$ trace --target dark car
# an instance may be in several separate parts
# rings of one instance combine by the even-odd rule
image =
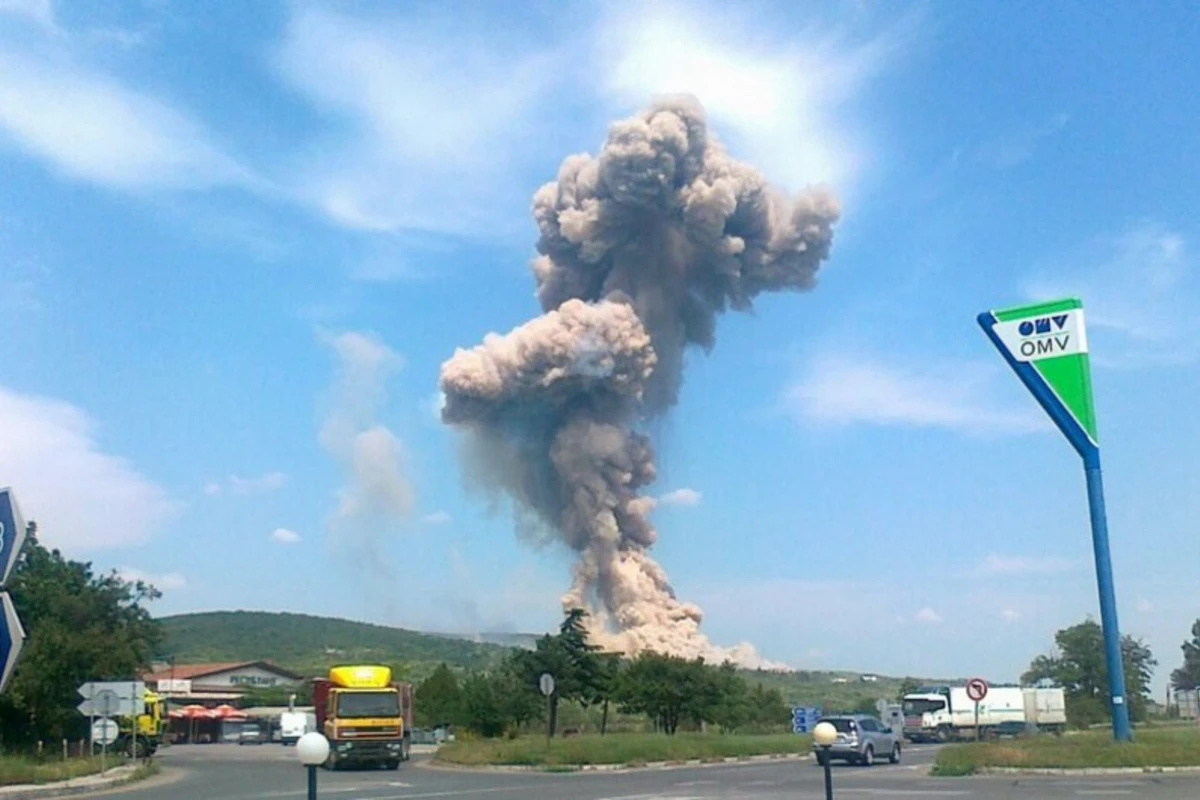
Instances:
[[[254,723],[250,723],[242,726],[241,730],[238,736],[238,745],[255,744],[264,744],[267,740],[267,731],[260,725]]]
[[[871,766],[877,758],[887,758],[891,764],[899,763],[901,755],[901,736],[872,716],[866,715],[847,715],[823,718],[821,722],[829,722],[837,731],[837,741],[827,750],[830,760],[843,760],[849,763]],[[824,749],[814,742],[813,747],[820,763],[821,753]]]

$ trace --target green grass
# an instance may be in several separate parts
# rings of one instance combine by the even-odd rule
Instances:
[[[529,736],[512,739],[458,741],[441,745],[435,756],[436,762],[464,766],[505,765],[539,766],[550,768],[603,764],[643,764],[651,762],[692,760],[714,760],[723,758],[808,752],[811,746],[810,738],[791,734],[753,735],[681,734],[673,736],[654,734],[632,734],[588,735],[553,739],[548,748],[544,737]]]
[[[0,786],[52,783],[99,773],[102,765],[99,758],[39,759],[31,756],[3,755],[0,759]],[[109,759],[109,767],[122,763],[116,759]]]
[[[1061,737],[1043,736],[1026,739],[952,745],[940,749],[932,774],[947,776],[971,775],[987,768],[1054,768],[1069,769],[1130,767],[1137,768],[1200,766],[1200,732],[1193,728],[1164,728],[1153,729],[1141,728],[1135,733],[1134,743],[1116,744],[1108,731],[1089,731]]]

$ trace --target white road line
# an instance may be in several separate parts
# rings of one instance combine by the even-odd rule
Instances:
[[[1086,796],[1103,796],[1130,795],[1134,793],[1132,790],[1124,789],[1079,789],[1075,791],[1075,795]]]

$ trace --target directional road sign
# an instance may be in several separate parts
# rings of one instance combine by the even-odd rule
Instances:
[[[106,745],[111,745],[115,742],[119,735],[119,728],[118,723],[111,719],[102,718],[94,721],[92,728],[92,738],[94,742]]]
[[[548,697],[555,692],[555,681],[552,675],[548,673],[544,673],[540,676],[539,683],[539,687],[542,694]]]
[[[821,719],[821,709],[817,707],[796,707],[792,709],[793,715],[793,732],[798,734],[803,733],[810,733],[816,725]]]
[[[6,585],[26,538],[26,526],[14,493],[10,487],[0,488],[0,586]]]
[[[981,678],[971,678],[966,685],[966,693],[971,700],[978,703],[985,699],[989,691],[989,687],[986,681]]]
[[[0,610],[2,610],[2,619],[0,619],[0,664],[3,668],[0,672],[0,693],[4,690],[12,676],[19,658],[25,638],[25,633],[22,627],[11,598],[7,592],[0,591]]]
[[[112,682],[88,682],[79,687],[78,692],[85,699],[76,706],[79,712],[86,716],[135,716],[140,713],[144,707],[145,684],[141,682],[127,681],[116,681]],[[101,708],[102,698],[113,698],[104,702],[112,704]]]

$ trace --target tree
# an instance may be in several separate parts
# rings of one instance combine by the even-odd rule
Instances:
[[[115,573],[96,575],[90,564],[68,560],[57,550],[48,550],[38,542],[34,524],[8,587],[28,637],[15,675],[0,701],[0,736],[6,744],[79,737],[86,734],[87,720],[76,711],[78,686],[89,680],[133,680],[146,672],[163,639],[161,629],[144,606],[161,595],[154,587],[142,581],[125,581]]]
[[[1183,665],[1172,672],[1171,681],[1172,687],[1177,690],[1192,690],[1200,687],[1200,619],[1196,619],[1191,628],[1191,639],[1182,643],[1183,659]]]
[[[915,679],[911,677],[907,677],[902,680],[897,691],[897,701],[902,701],[905,695],[916,693],[921,688],[921,684]]]
[[[1104,652],[1102,627],[1090,618],[1081,623],[1058,631],[1055,636],[1056,649],[1053,653],[1037,656],[1021,679],[1028,684],[1047,682],[1063,687],[1066,695],[1068,720],[1081,728],[1110,719],[1110,703],[1107,668]],[[1149,698],[1149,685],[1157,662],[1143,641],[1127,635],[1122,638],[1122,652],[1126,683],[1125,691],[1131,717],[1135,720],[1144,719]]]
[[[490,738],[499,736],[504,732],[510,721],[502,694],[498,690],[497,682],[489,674],[480,672],[467,675],[462,686],[462,716],[464,724],[469,728],[482,736]]]
[[[421,726],[430,728],[453,724],[460,721],[462,710],[462,693],[455,675],[446,664],[442,663],[415,689],[414,712],[416,719]]]

